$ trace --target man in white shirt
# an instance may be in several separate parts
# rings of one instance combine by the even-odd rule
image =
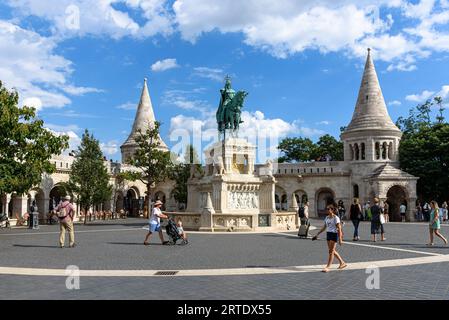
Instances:
[[[149,226],[149,231],[144,241],[144,245],[149,245],[149,239],[152,233],[154,232],[158,232],[159,234],[160,239],[163,245],[170,243],[168,241],[164,241],[163,234],[161,228],[160,222],[160,218],[163,218],[168,219],[168,216],[162,213],[161,209],[160,209],[163,203],[159,200],[157,200],[154,205],[151,216],[150,215]]]
[[[405,222],[406,214],[406,207],[404,203],[400,205],[400,213],[402,220],[402,222]]]

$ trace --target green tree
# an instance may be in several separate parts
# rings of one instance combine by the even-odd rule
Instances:
[[[175,181],[175,185],[173,191],[174,197],[177,202],[187,204],[188,196],[188,191],[187,182],[190,177],[192,170],[196,170],[201,173],[202,170],[198,155],[196,151],[192,145],[188,145],[184,157],[184,162],[174,165],[170,178]]]
[[[0,80],[0,194],[16,192],[21,195],[41,182],[41,177],[44,172],[51,173],[55,172],[55,166],[49,162],[52,155],[59,155],[64,149],[68,148],[68,136],[57,136],[47,129],[43,127],[43,121],[36,118],[36,109],[26,106],[18,107],[19,96],[16,91],[8,91]]]
[[[99,205],[110,199],[112,195],[112,186],[108,183],[110,179],[101,149],[98,141],[86,129],[82,137],[82,141],[75,155],[75,160],[72,165],[70,174],[69,181],[66,185],[68,190],[72,193],[77,194],[79,204],[86,214],[91,206]],[[83,224],[87,223],[86,217]]]
[[[343,142],[339,141],[332,136],[327,134],[320,137],[317,143],[317,148],[315,148],[315,153],[314,157],[315,159],[321,156],[331,155],[332,160],[337,161],[343,161],[344,157],[344,153],[343,148],[344,150]]]
[[[320,137],[317,143],[314,143],[311,139],[299,137],[291,138],[284,138],[280,143],[278,147],[283,154],[278,160],[280,162],[303,162],[312,161],[327,155],[331,156],[334,161],[343,161],[343,143],[337,140],[329,134],[327,134]]]
[[[432,122],[430,116],[430,108],[433,103],[428,101],[410,111],[408,118],[403,118],[398,120],[400,127],[404,133],[399,146],[399,156],[401,169],[420,178],[418,181],[417,188],[418,195],[427,200],[434,199],[438,201],[443,201],[449,199],[449,124],[444,121],[443,112],[440,105],[440,113],[437,117],[435,122]],[[437,105],[441,104],[442,100],[437,97],[434,101]]]
[[[284,138],[279,144],[278,149],[284,154],[278,158],[278,162],[304,162],[312,160],[316,152],[316,145],[308,138],[297,137],[293,138]]]
[[[154,126],[149,126],[145,132],[138,130],[135,140],[137,144],[137,148],[135,152],[126,162],[139,170],[125,172],[126,179],[131,181],[140,180],[146,185],[147,203],[148,210],[151,210],[151,203],[152,189],[158,183],[165,181],[170,175],[173,165],[170,152],[161,150],[160,145],[159,131],[160,129],[160,122],[155,122]]]

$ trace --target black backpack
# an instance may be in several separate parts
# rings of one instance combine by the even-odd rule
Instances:
[[[304,207],[300,207],[298,211],[299,218],[305,218],[305,211]]]

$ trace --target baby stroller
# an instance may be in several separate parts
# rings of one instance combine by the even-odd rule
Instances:
[[[6,213],[0,213],[0,228],[6,228],[11,229],[11,228],[8,216]]]
[[[178,231],[177,226],[175,222],[172,218],[170,218],[165,228],[166,228],[166,232],[169,238],[169,244],[174,245],[175,245],[178,240],[182,238]]]

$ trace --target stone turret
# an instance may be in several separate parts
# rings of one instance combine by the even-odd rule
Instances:
[[[148,88],[147,83],[146,77],[144,80],[144,84],[141,95],[132,129],[132,130],[128,138],[125,142],[121,147],[122,158],[122,162],[126,162],[127,159],[132,155],[133,155],[138,146],[135,140],[138,134],[139,129],[140,131],[145,132],[149,126],[154,126],[155,121],[156,121]],[[159,136],[160,148],[161,150],[168,151],[168,147]]]
[[[364,71],[356,105],[352,119],[346,130],[341,134],[341,138],[344,143],[345,155],[345,161],[370,162],[397,162],[397,156],[400,138],[402,134],[398,127],[394,124],[389,115],[387,109],[371,55],[371,51],[369,48]]]

